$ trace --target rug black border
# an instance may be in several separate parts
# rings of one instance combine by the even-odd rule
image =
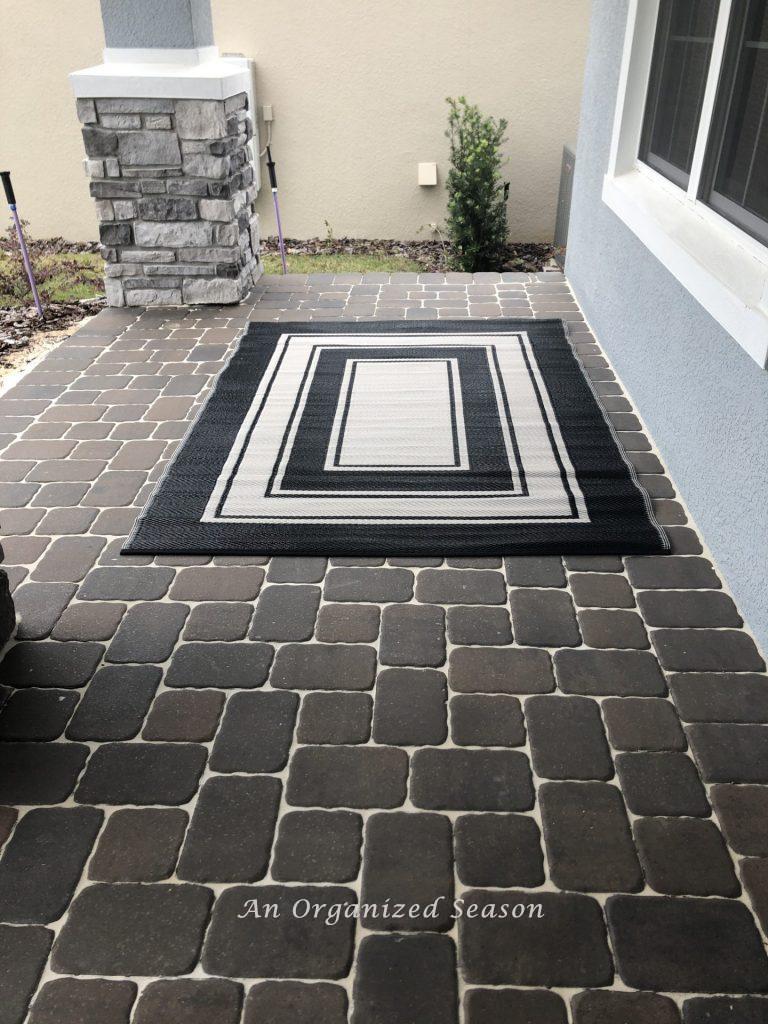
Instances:
[[[651,500],[639,483],[568,340],[561,320],[497,319],[492,320],[267,322],[250,324],[208,398],[146,504],[121,552],[127,554],[200,555],[398,555],[546,555],[657,554],[669,551],[669,540],[653,515]],[[281,334],[365,334],[506,333],[526,331],[531,343],[592,520],[588,523],[487,525],[446,523],[435,526],[301,524],[201,523],[202,514]]]

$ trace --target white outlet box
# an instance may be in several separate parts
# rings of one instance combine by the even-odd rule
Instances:
[[[433,186],[437,185],[437,162],[420,162],[418,165],[418,186]]]

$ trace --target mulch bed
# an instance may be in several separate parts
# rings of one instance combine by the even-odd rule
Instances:
[[[96,298],[64,303],[44,303],[44,316],[40,319],[34,306],[7,308],[0,308],[0,367],[4,362],[4,357],[26,346],[32,337],[43,332],[64,331],[84,318],[96,314],[105,306],[104,298]]]

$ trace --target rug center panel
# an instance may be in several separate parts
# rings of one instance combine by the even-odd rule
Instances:
[[[392,335],[283,335],[276,347],[205,510],[203,521],[408,522],[588,521],[586,507],[532,348],[525,334]]]
[[[468,469],[458,359],[417,359],[349,359],[346,364],[325,466],[326,470],[397,469],[427,470],[436,469],[464,470]]]

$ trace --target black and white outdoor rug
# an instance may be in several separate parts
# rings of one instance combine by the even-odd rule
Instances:
[[[149,501],[124,549],[125,553],[392,554],[539,554],[660,553],[669,545],[566,338],[561,321],[493,320],[478,321],[252,324]]]

